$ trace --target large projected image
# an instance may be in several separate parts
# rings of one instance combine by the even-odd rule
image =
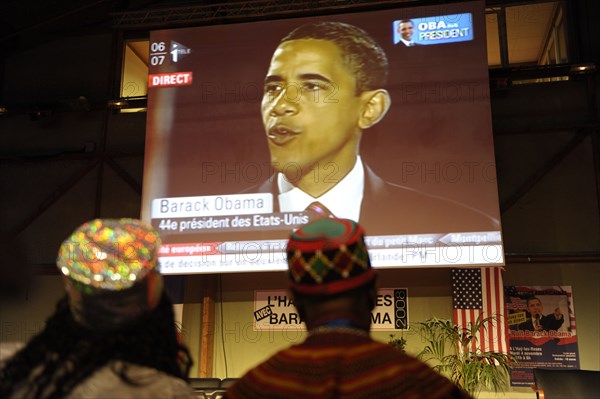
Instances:
[[[158,229],[163,237],[160,260],[162,273],[171,274],[282,270],[286,267],[284,250],[290,230],[317,218],[334,216],[356,220],[364,226],[374,267],[405,267],[503,264],[490,112],[483,1],[458,4],[308,18],[157,31],[151,33],[147,131],[142,217]]]

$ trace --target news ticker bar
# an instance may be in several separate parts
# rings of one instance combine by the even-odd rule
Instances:
[[[483,264],[488,265],[504,265],[504,257],[500,240],[500,232],[479,232],[477,233],[459,233],[387,236],[369,236],[365,238],[373,267],[451,266]],[[287,266],[285,251],[287,240],[256,240],[250,241],[208,242],[163,244],[160,249],[159,258],[162,274],[172,274],[204,273],[244,271],[268,271],[285,270]]]
[[[369,250],[419,248],[427,246],[443,245],[451,247],[470,245],[476,246],[501,244],[501,235],[499,231],[479,232],[435,234],[390,235],[376,236],[365,236],[365,242]],[[236,241],[184,243],[163,244],[159,252],[159,256],[188,256],[243,253],[258,253],[283,252],[287,244],[287,239],[274,239],[272,240],[258,240]]]

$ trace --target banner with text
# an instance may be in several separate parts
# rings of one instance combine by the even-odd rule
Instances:
[[[579,369],[576,327],[571,286],[505,286],[507,317],[509,327],[510,351],[519,362],[511,369],[511,385],[516,386],[530,386],[533,382],[533,368],[556,369]]]
[[[274,331],[305,330],[305,325],[298,314],[287,290],[255,290],[254,295],[254,331],[262,331],[267,330]],[[379,331],[408,330],[408,297],[406,288],[383,288],[378,290],[376,305],[371,316],[371,331]]]

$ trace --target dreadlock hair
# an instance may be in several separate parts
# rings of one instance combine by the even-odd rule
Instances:
[[[343,59],[356,78],[356,94],[366,91],[384,88],[387,82],[388,68],[388,62],[386,54],[379,44],[365,31],[355,26],[339,22],[325,21],[305,24],[295,29],[282,39],[280,43],[293,40],[310,39],[325,40],[330,41],[338,46],[342,52]]]
[[[192,364],[190,353],[187,348],[180,344],[177,338],[172,303],[164,292],[160,302],[155,309],[116,330],[102,331],[88,329],[76,323],[70,311],[67,296],[63,297],[57,304],[55,312],[47,321],[44,330],[30,340],[27,346],[14,355],[0,371],[0,398],[9,398],[17,387],[26,390],[25,398],[38,399],[54,399],[66,397],[76,386],[112,360],[118,360],[152,368],[181,379],[186,379]],[[139,384],[127,377],[127,364],[114,370],[124,382],[134,385]],[[32,371],[38,368],[42,371],[32,376]]]

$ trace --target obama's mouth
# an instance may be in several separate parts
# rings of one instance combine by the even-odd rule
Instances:
[[[300,131],[285,125],[278,124],[268,129],[267,136],[270,141],[274,144],[279,145],[283,145],[289,142],[299,135]]]

